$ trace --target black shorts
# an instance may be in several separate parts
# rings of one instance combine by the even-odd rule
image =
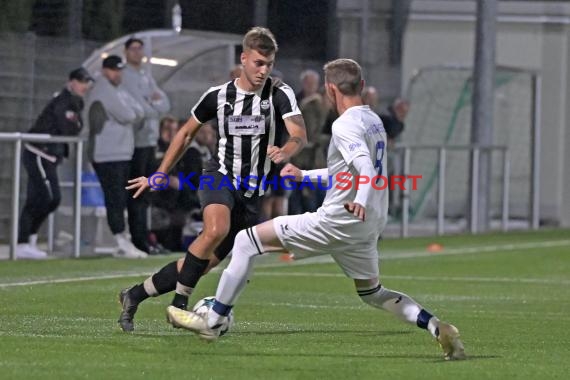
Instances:
[[[198,190],[202,210],[207,206],[211,204],[220,204],[228,206],[231,211],[230,229],[228,234],[216,249],[215,252],[216,257],[221,261],[227,256],[232,249],[236,235],[240,230],[254,226],[259,223],[260,200],[260,196],[244,197],[245,190],[236,190],[227,186],[219,186],[224,176],[224,175],[217,171],[215,172],[203,172],[203,176],[210,176],[214,178],[212,186],[205,185],[203,188]]]

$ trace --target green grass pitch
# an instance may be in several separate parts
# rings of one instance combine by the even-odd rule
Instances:
[[[150,299],[141,306],[137,315],[135,334],[126,334],[120,331],[116,322],[120,309],[116,299],[119,290],[144,279],[147,275],[179,256],[155,257],[144,260],[96,259],[0,262],[0,379],[207,379],[211,378],[258,379],[542,379],[567,378],[570,365],[570,230],[548,231],[422,239],[386,240],[381,243],[381,275],[384,286],[407,293],[442,319],[452,322],[460,329],[469,359],[461,362],[445,362],[436,343],[426,332],[402,323],[386,313],[363,304],[356,295],[351,280],[345,278],[334,263],[323,259],[285,263],[274,257],[261,258],[251,281],[235,309],[236,326],[216,343],[206,344],[188,332],[174,329],[165,322],[165,308],[171,300],[171,295]],[[214,293],[219,276],[218,271],[202,278],[192,301]],[[440,253],[427,253],[426,246],[435,240],[445,247]]]

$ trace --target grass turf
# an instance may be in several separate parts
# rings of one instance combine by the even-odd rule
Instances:
[[[188,332],[173,329],[164,322],[164,310],[172,296],[149,299],[137,313],[135,334],[124,334],[117,328],[116,320],[120,310],[116,297],[119,290],[142,280],[149,274],[178,256],[154,257],[144,260],[96,259],[2,262],[0,266],[0,379],[123,378],[230,378],[234,379],[273,378],[395,378],[408,379],[565,378],[569,364],[570,318],[570,233],[566,230],[549,231],[422,239],[388,240],[381,243],[381,250],[386,258],[381,264],[382,282],[385,286],[407,293],[441,318],[457,324],[462,334],[470,360],[462,362],[443,362],[439,347],[426,332],[400,322],[386,313],[364,305],[355,294],[351,280],[346,278],[335,264],[325,260],[282,263],[274,257],[261,259],[254,276],[235,309],[236,324],[230,333],[214,344],[206,344]],[[220,273],[213,273],[203,278],[194,296],[193,301],[214,293]],[[444,246],[442,253],[426,253],[425,246],[436,240]]]

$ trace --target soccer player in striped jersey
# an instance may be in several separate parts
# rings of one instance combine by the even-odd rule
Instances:
[[[175,295],[171,305],[182,310],[187,309],[188,299],[201,276],[226,257],[232,248],[236,234],[241,230],[257,224],[260,207],[260,198],[264,192],[263,177],[269,173],[271,162],[283,163],[302,149],[306,142],[305,126],[292,89],[287,85],[270,77],[278,48],[273,34],[266,28],[254,27],[245,34],[243,41],[243,51],[240,57],[243,68],[241,75],[236,79],[206,91],[192,110],[192,116],[176,135],[164,156],[158,172],[168,173],[183,154],[201,125],[211,119],[217,119],[217,153],[203,173],[213,180],[212,187],[205,186],[199,192],[203,213],[204,227],[202,232],[189,247],[184,259],[169,263],[142,283],[121,291],[119,297],[123,308],[118,322],[123,331],[134,331],[133,319],[139,304],[150,296],[156,296],[175,290]],[[129,181],[128,190],[135,190],[134,197],[140,196],[150,185],[147,177],[140,177]],[[276,128],[283,128],[283,124],[291,137],[282,147],[275,146]]]
[[[214,304],[206,317],[171,307],[167,307],[167,315],[173,325],[191,330],[206,340],[216,340],[220,334],[220,328],[244,288],[253,269],[255,258],[266,252],[273,252],[287,250],[303,256],[330,254],[348,277],[353,279],[357,293],[363,301],[373,307],[386,310],[402,320],[426,330],[441,344],[446,360],[463,359],[466,355],[457,329],[451,324],[441,321],[407,295],[384,287],[379,282],[378,254],[377,245],[380,234],[386,224],[388,207],[388,191],[386,187],[373,187],[371,183],[375,177],[382,175],[386,162],[385,152],[387,137],[380,118],[367,105],[363,105],[361,94],[363,83],[361,69],[357,62],[349,59],[339,59],[324,65],[326,93],[340,115],[332,127],[332,139],[328,149],[327,168],[303,171],[288,163],[281,172],[281,176],[293,176],[299,181],[307,176],[316,181],[321,180],[330,181],[341,173],[350,173],[353,178],[360,176],[369,179],[349,188],[333,186],[329,187],[323,204],[316,212],[297,215],[282,216],[242,231],[236,236],[231,260],[220,279]]]

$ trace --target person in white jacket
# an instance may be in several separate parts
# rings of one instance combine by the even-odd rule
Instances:
[[[159,136],[159,125],[161,116],[167,113],[171,107],[167,96],[159,87],[149,71],[143,63],[144,53],[144,45],[143,40],[132,36],[124,44],[125,49],[126,65],[123,71],[123,86],[138,102],[144,109],[144,118],[136,123],[134,130],[135,147],[130,169],[130,178],[135,178],[143,176],[150,176],[155,170],[155,153]],[[146,252],[161,253],[148,245],[148,234],[147,215],[148,201],[146,197],[136,198],[128,197],[128,221],[133,243],[137,248]]]
[[[143,258],[147,256],[146,252],[137,249],[128,237],[125,230],[124,211],[127,207],[128,193],[125,189],[130,173],[130,166],[134,151],[134,127],[144,116],[144,111],[141,105],[121,86],[122,76],[122,70],[125,65],[120,57],[112,55],[103,60],[102,67],[102,74],[97,80],[88,98],[89,142],[88,154],[100,182],[104,195],[108,224],[118,244],[117,254],[121,257],[134,258]]]

